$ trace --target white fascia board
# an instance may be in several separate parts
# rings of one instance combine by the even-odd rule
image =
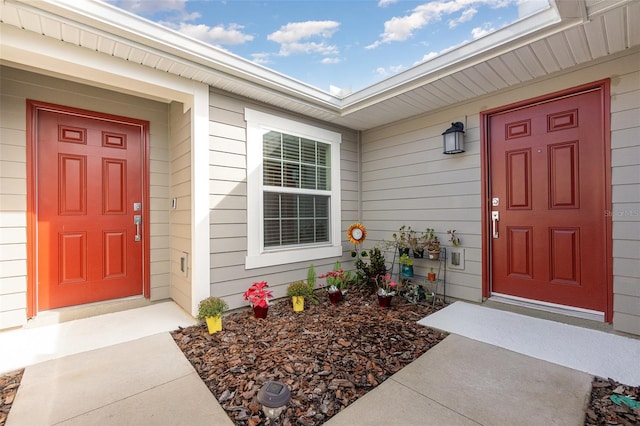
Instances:
[[[194,82],[169,73],[162,72],[70,44],[57,41],[4,23],[0,23],[2,37],[0,45],[0,58],[4,61],[40,70],[47,75],[70,77],[75,81],[163,102],[178,101],[188,104],[192,102],[191,98]]]
[[[86,25],[85,30],[94,32],[98,29],[110,34],[121,37],[121,42],[134,42],[155,49],[153,53],[166,57],[170,54],[192,63],[202,65],[209,70],[215,70],[241,79],[255,82],[262,86],[275,89],[280,93],[285,93],[302,99],[308,103],[335,109],[340,106],[340,100],[329,93],[228,52],[108,4],[96,1],[66,0],[41,0],[35,3],[18,0],[4,0],[16,7],[53,15],[59,20],[73,20],[73,23]]]

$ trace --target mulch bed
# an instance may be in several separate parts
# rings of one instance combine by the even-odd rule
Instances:
[[[267,380],[276,380],[284,383],[291,389],[291,399],[280,419],[282,425],[320,425],[440,342],[446,334],[417,325],[416,321],[435,311],[425,304],[412,304],[397,296],[393,298],[391,309],[379,308],[376,295],[362,289],[350,289],[344,300],[336,305],[330,305],[326,293],[319,292],[320,304],[307,306],[303,312],[294,313],[289,300],[282,300],[270,305],[267,319],[254,319],[249,308],[226,315],[223,319],[223,331],[209,336],[205,325],[194,326],[172,332],[175,341],[232,420],[239,425],[256,425],[262,422],[268,423],[256,398],[258,390]]]
[[[443,339],[444,335],[416,324],[417,320],[433,312],[428,306],[410,304],[395,296],[391,309],[379,309],[374,295],[352,290],[347,295],[346,300],[334,306],[323,299],[319,305],[307,307],[303,313],[293,313],[289,301],[280,301],[271,306],[266,320],[255,320],[247,309],[224,316],[224,331],[209,336],[204,324],[172,332],[174,339],[233,421],[241,425],[256,425],[266,421],[255,398],[261,384],[272,379],[284,382],[292,389],[292,399],[280,420],[283,425],[320,425]],[[615,381],[596,377],[593,381],[590,401],[586,410],[585,425],[640,425],[640,409],[614,403],[610,396],[619,395],[640,400],[640,386],[627,386]],[[0,375],[0,426],[4,426],[19,386],[24,369]]]
[[[0,375],[0,426],[4,426],[19,386],[24,370],[24,368]]]
[[[616,404],[610,397],[617,395],[631,398],[636,401],[640,401],[640,386],[633,387],[623,385],[613,380],[600,378],[596,377],[593,381],[590,402],[589,406],[586,412],[585,425],[623,425],[627,426],[636,425],[640,425],[640,408],[632,409],[624,403]]]

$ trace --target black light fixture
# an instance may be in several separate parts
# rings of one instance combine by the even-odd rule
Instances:
[[[268,381],[262,386],[258,392],[257,397],[258,402],[262,405],[262,409],[266,417],[270,419],[277,419],[285,408],[290,399],[290,391],[284,383],[276,381]]]
[[[461,122],[453,122],[450,128],[443,133],[443,154],[453,154],[465,152],[464,147],[464,124]]]

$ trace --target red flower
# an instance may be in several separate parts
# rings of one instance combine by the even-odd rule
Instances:
[[[243,294],[243,298],[248,301],[253,305],[251,306],[267,307],[269,303],[268,304],[268,299],[273,297],[272,292],[267,290],[268,285],[265,281],[253,283],[251,287]]]

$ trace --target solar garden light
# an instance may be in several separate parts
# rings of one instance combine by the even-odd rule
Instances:
[[[464,152],[464,124],[461,122],[454,122],[449,129],[442,133],[443,137],[443,154],[453,154],[460,153]]]
[[[277,419],[285,408],[290,399],[291,394],[289,388],[284,383],[277,381],[267,381],[258,392],[257,397],[258,402],[262,405],[262,409],[266,417],[270,419]]]

